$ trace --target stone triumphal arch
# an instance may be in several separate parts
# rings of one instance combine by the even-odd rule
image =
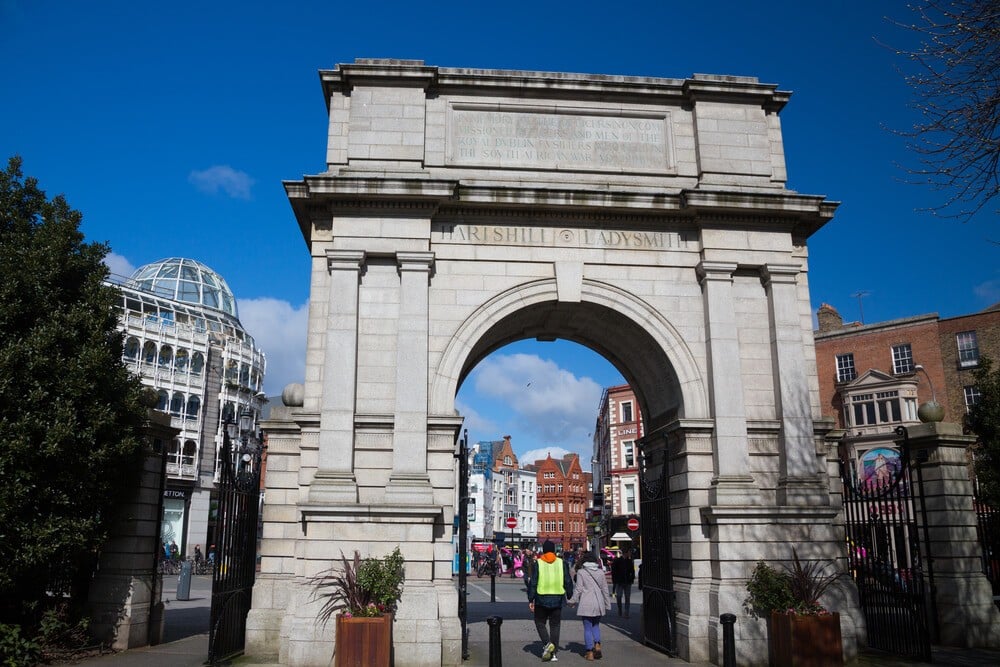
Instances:
[[[333,625],[319,625],[309,579],[342,553],[382,556],[399,544],[406,558],[406,586],[394,626],[396,665],[460,664],[457,594],[452,579],[456,437],[462,425],[454,397],[465,375],[490,352],[514,340],[563,338],[587,345],[614,363],[636,389],[646,421],[642,449],[647,461],[666,466],[671,506],[669,543],[644,546],[670,552],[679,652],[689,660],[721,660],[720,613],[737,612],[740,664],[767,663],[765,626],[742,613],[745,580],[757,559],[789,560],[794,545],[806,558],[836,558],[844,542],[829,423],[820,418],[808,288],[807,239],[832,217],[837,204],[787,189],[779,113],[790,95],[751,77],[708,76],[674,79],[438,68],[417,61],[361,60],[320,73],[330,117],[325,171],[285,185],[313,262],[305,382],[289,388],[266,426],[269,442],[261,567],[247,629],[248,653],[277,655],[283,665],[327,665],[334,646]],[[849,655],[859,630],[846,612],[842,625]],[[847,586],[838,593],[841,611],[855,609]]]

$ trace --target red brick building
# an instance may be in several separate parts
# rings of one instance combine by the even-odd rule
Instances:
[[[1000,305],[976,314],[942,319],[935,313],[871,324],[845,323],[833,307],[823,303],[817,314],[819,328],[814,334],[821,404],[824,416],[834,417],[838,427],[844,430],[841,455],[861,478],[872,471],[876,457],[893,448],[894,430],[897,426],[918,423],[917,410],[919,405],[934,398],[945,407],[944,421],[962,423],[969,404],[978,397],[971,376],[983,355],[1000,359]]]
[[[625,531],[628,518],[639,516],[640,490],[638,471],[639,442],[643,435],[642,414],[633,389],[628,384],[606,388],[602,396],[594,431],[594,470],[600,477],[596,482],[594,504],[602,509],[594,523],[602,528],[598,541],[605,546],[609,545],[609,538],[615,533]]]
[[[546,459],[535,461],[537,498],[538,538],[539,543],[550,540],[559,548],[565,551],[586,547],[586,510],[590,503],[591,473],[582,471],[578,454],[568,454],[560,459],[553,459],[551,453]]]

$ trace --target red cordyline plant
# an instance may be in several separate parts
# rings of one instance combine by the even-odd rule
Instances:
[[[311,579],[314,590],[313,597],[324,601],[318,618],[325,625],[335,614],[342,613],[346,616],[375,617],[394,612],[401,596],[405,573],[404,568],[405,560],[397,546],[393,552],[382,559],[370,558],[362,559],[358,551],[349,559],[341,553],[340,564],[322,572]]]
[[[826,564],[818,561],[809,561],[803,564],[794,548],[792,565],[783,571],[778,570],[763,561],[758,562],[746,586],[749,594],[744,603],[744,607],[750,615],[756,618],[767,618],[772,611],[789,614],[810,615],[826,615],[830,613],[819,603],[819,599],[840,575],[837,571],[824,573]]]

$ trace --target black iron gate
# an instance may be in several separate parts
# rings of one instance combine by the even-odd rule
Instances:
[[[672,655],[677,653],[675,594],[673,587],[667,453],[665,448],[647,454],[641,450],[639,457],[639,477],[641,489],[640,504],[640,517],[642,528],[642,564],[640,570],[640,581],[643,597],[643,643]]]
[[[978,480],[973,480],[974,504],[977,515],[977,531],[981,549],[982,569],[991,584],[995,603],[1000,607],[1000,510],[985,502],[981,495]]]
[[[245,437],[241,438],[235,452],[228,432],[224,428],[223,449],[220,458],[220,481],[218,485],[218,513],[215,542],[216,550],[213,578],[208,664],[214,665],[243,653],[245,642],[246,618],[251,606],[252,588],[255,580],[262,449],[259,444],[255,447]]]
[[[926,525],[920,466],[913,466],[904,429],[896,429],[903,437],[898,465],[890,458],[878,460],[872,473],[863,480],[842,466],[849,567],[858,589],[860,604],[866,620],[869,648],[930,662],[932,637],[936,624],[932,606],[933,569],[926,556]]]
[[[461,630],[461,653],[463,661],[469,659],[470,655],[468,643],[468,612],[467,589],[468,557],[468,509],[470,500],[468,488],[469,478],[469,467],[468,432],[467,429],[457,443],[458,472],[459,484],[458,504],[456,508],[458,524],[458,613]]]

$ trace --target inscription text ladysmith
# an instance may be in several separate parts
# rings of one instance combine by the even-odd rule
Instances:
[[[594,247],[601,248],[653,250],[666,249],[688,249],[690,240],[686,233],[553,228],[515,227],[449,224],[436,229],[440,233],[442,242],[456,241],[485,244],[510,245]]]

